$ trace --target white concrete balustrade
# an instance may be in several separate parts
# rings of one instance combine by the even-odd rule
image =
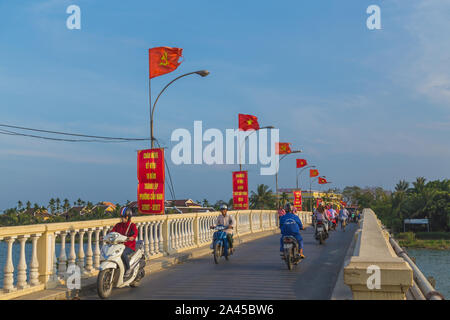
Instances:
[[[114,225],[118,223],[118,219],[95,220],[8,227],[0,227],[0,240],[6,244],[6,259],[0,263],[4,273],[2,288],[0,285],[0,299],[9,299],[33,292],[53,287],[60,283],[64,283],[67,276],[67,271],[70,266],[78,266],[81,270],[83,278],[95,275],[101,262],[100,249],[102,245],[100,238],[108,233]],[[151,259],[209,245],[214,232],[211,228],[220,212],[208,212],[198,213],[163,215],[153,215],[134,217],[133,221],[138,229],[138,239],[144,241],[144,250],[147,259]],[[242,235],[270,230],[278,229],[278,219],[277,212],[272,210],[244,210],[229,212],[235,217],[237,225],[235,233]],[[310,219],[309,213],[300,212],[299,215],[306,224]],[[31,247],[31,254],[26,255],[26,246]],[[12,255],[19,253],[17,266],[12,262],[18,259]],[[17,245],[20,250],[13,250]]]

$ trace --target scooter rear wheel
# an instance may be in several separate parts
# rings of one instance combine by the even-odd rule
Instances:
[[[143,268],[139,270],[135,280],[131,283],[130,282],[130,287],[137,287],[139,286],[142,279],[145,275],[145,271]]]

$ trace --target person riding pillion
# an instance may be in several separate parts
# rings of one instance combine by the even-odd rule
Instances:
[[[124,275],[125,278],[128,277],[131,271],[130,268],[130,256],[135,252],[136,242],[136,237],[138,236],[138,232],[137,228],[135,224],[131,222],[132,211],[129,207],[124,207],[121,211],[121,222],[115,225],[111,231],[112,232],[117,232],[127,237],[127,241],[124,244],[125,248],[121,256],[126,271]]]
[[[226,227],[226,229],[224,230],[227,234],[227,238],[231,254],[234,250],[233,245],[233,230],[236,226],[236,222],[234,217],[230,214],[228,213],[228,209],[226,205],[224,204],[220,206],[220,208],[221,214],[216,218],[215,225],[214,225],[209,228],[213,229],[214,228],[218,225],[222,225]]]
[[[280,245],[280,252],[284,255],[283,240],[283,236],[294,236],[298,242],[299,248],[299,254],[301,258],[306,258],[303,254],[303,239],[300,233],[300,230],[304,230],[303,225],[299,217],[293,213],[293,206],[288,202],[285,207],[286,214],[280,217],[280,228],[281,232]]]

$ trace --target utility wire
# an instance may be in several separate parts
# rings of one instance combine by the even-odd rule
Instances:
[[[0,130],[0,134],[7,135],[18,136],[22,136],[35,138],[49,140],[55,141],[74,142],[90,142],[111,143],[116,143],[129,142],[132,140],[107,140],[89,139],[91,140],[83,139],[70,139],[56,138],[41,136],[25,134],[7,130],[1,129]]]
[[[8,125],[4,124],[0,124],[0,127],[4,127],[18,129],[31,131],[48,133],[55,134],[73,136],[92,138],[102,139],[113,140],[135,141],[144,141],[151,140],[148,138],[129,138],[117,137],[97,136],[91,135],[77,134],[64,132],[54,131],[45,130],[32,128],[16,126]]]

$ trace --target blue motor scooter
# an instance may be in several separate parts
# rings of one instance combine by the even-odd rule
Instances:
[[[222,225],[217,225],[215,228],[216,232],[214,232],[213,237],[213,246],[212,244],[213,250],[214,261],[217,265],[218,264],[221,257],[223,256],[227,261],[229,258],[227,233],[225,231],[226,227]]]

